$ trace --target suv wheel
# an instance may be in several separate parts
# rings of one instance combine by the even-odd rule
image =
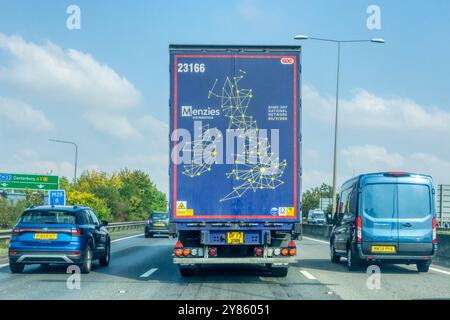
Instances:
[[[16,263],[10,263],[10,269],[12,273],[21,273],[24,269],[24,264]]]
[[[357,254],[351,247],[351,245],[350,245],[347,251],[347,264],[348,268],[350,271],[354,271],[358,270],[361,266],[361,261]]]
[[[330,246],[330,254],[331,262],[334,263],[340,263],[341,258],[340,256],[336,254],[334,244],[334,240],[332,240]]]
[[[430,267],[431,262],[429,261],[423,261],[416,263],[416,265],[419,273],[420,272],[428,272]]]
[[[105,248],[105,255],[103,257],[99,258],[99,262],[101,266],[108,266],[110,261],[110,242],[108,241]]]
[[[90,272],[92,267],[92,250],[90,245],[87,245],[84,256],[84,260],[80,267],[81,271],[81,273],[86,274]]]

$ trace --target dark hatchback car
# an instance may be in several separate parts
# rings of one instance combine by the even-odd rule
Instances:
[[[356,270],[363,262],[376,263],[389,263],[416,264],[418,272],[427,272],[437,251],[436,226],[436,217],[434,203],[434,191],[432,178],[428,175],[400,172],[385,172],[360,175],[344,183],[339,193],[338,198],[337,216],[335,220],[330,240],[331,262],[339,263],[341,257],[346,257],[349,270]]]
[[[25,264],[40,264],[44,265],[55,264],[79,265],[82,273],[90,273],[92,265],[92,260],[99,259],[100,265],[105,266],[109,265],[110,259],[110,238],[107,228],[107,222],[100,223],[97,217],[91,208],[82,206],[40,206],[26,209],[13,229],[9,249],[9,260],[10,268],[13,273],[19,273],[23,271]]]
[[[156,234],[162,234],[170,236],[173,235],[172,229],[169,223],[169,217],[168,212],[159,211],[155,211],[150,214],[145,226],[145,237],[147,238],[152,237]]]

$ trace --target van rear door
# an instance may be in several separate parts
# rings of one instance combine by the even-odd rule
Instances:
[[[432,202],[432,189],[431,184],[398,183],[398,214],[399,254],[406,255],[431,255],[433,250],[432,237],[433,239],[432,230],[433,211]]]
[[[372,246],[378,246],[382,247],[384,246],[395,247],[395,253],[398,249],[398,222],[396,206],[397,200],[397,194],[396,190],[397,186],[395,183],[369,183],[364,186],[362,193],[362,207],[361,205],[363,251],[368,254],[372,252]]]

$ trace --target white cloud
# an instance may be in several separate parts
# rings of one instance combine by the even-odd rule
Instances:
[[[14,36],[6,36],[0,32],[0,48],[12,55],[12,64],[0,66],[0,82],[17,87],[27,92],[31,91],[46,99],[58,102],[64,101],[68,104],[99,109],[121,109],[133,107],[139,103],[142,94],[125,78],[119,75],[107,65],[99,63],[90,55],[74,49],[65,50],[50,42],[40,45],[26,41],[20,37]]]
[[[404,98],[384,98],[362,89],[357,89],[353,91],[352,99],[340,99],[340,120],[342,125],[352,128],[400,130],[409,129],[431,130],[435,132],[450,132],[450,112],[444,110],[437,107],[428,107],[422,106],[410,99]],[[335,98],[330,96],[323,96],[314,88],[305,84],[303,91],[304,103],[305,110],[316,119],[322,122],[331,124],[334,120]]]
[[[40,133],[41,132],[47,132],[53,129],[53,125],[46,117],[43,112],[32,108],[32,107],[22,101],[0,97],[0,117],[2,120],[2,127],[6,125],[22,131],[28,131]]]
[[[142,139],[143,137],[139,131],[130,123],[128,119],[124,116],[102,112],[93,111],[85,114],[86,119],[95,130],[101,133],[109,135],[122,140],[135,139]]]
[[[372,145],[354,145],[343,149],[341,153],[342,157],[343,165],[345,169],[342,175],[346,178],[359,174],[368,172],[389,171],[403,171],[428,174],[432,175],[437,183],[449,184],[450,180],[450,162],[434,155],[421,152],[413,152],[409,154],[400,154],[399,152],[389,151],[384,147]]]
[[[302,180],[302,192],[304,192],[309,189],[314,187],[318,187],[322,185],[324,183],[331,185],[332,181],[330,174],[319,170],[309,169],[307,170],[303,170],[302,173],[303,173]]]

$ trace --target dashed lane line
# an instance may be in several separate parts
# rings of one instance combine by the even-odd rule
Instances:
[[[148,277],[158,270],[158,268],[153,268],[149,270],[140,276],[142,278],[146,278]]]
[[[321,243],[326,244],[328,245],[329,243],[328,241],[316,239],[315,238],[305,237],[306,236],[302,237],[307,240],[309,240]]]
[[[111,241],[111,243],[117,242],[120,241],[129,239],[139,237],[145,235],[143,234],[137,234],[139,235],[135,235],[127,237],[116,239]]]
[[[317,278],[312,275],[312,274],[305,270],[300,270],[300,274],[301,272],[307,279],[312,280],[317,280]]]

